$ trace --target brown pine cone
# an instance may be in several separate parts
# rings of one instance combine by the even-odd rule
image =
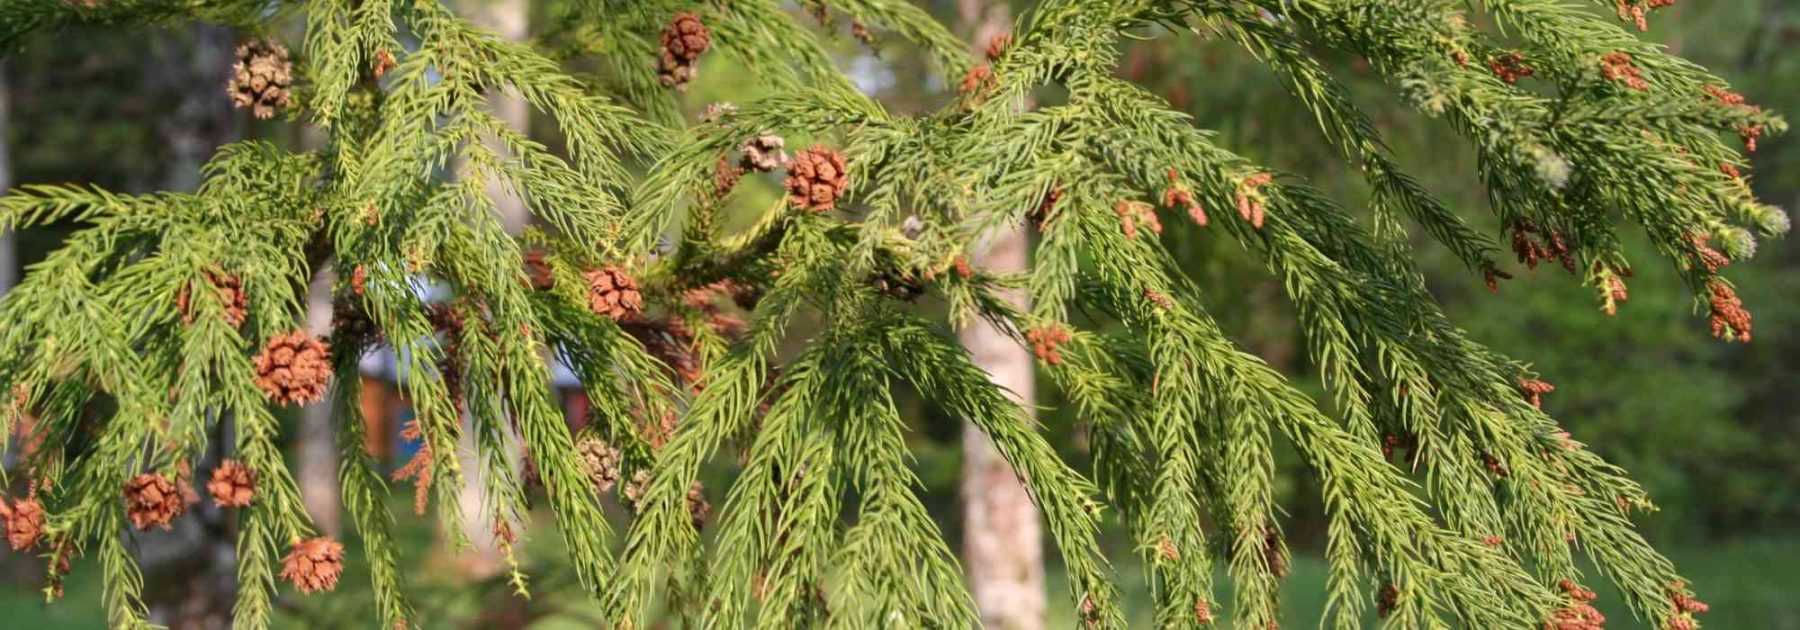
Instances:
[[[325,394],[332,373],[328,345],[302,330],[295,330],[270,339],[264,350],[253,359],[258,376],[257,385],[269,399],[280,405],[301,405],[320,400]]]
[[[691,387],[697,387],[702,377],[702,363],[695,351],[694,334],[680,317],[670,317],[659,321],[651,322],[649,326],[633,326],[627,330],[642,343],[647,351],[670,367],[680,382]]]
[[[578,441],[576,448],[582,459],[584,469],[596,491],[602,494],[610,492],[621,476],[620,464],[622,460],[621,452],[595,437]]]
[[[744,168],[734,163],[727,157],[721,156],[715,164],[713,181],[714,187],[713,191],[715,198],[723,199],[733,191],[745,173]]]
[[[616,320],[640,313],[642,306],[642,296],[634,280],[621,269],[616,267],[607,267],[589,271],[584,274],[588,284],[588,299],[590,311]]]
[[[843,154],[820,145],[798,152],[789,167],[785,183],[791,204],[818,213],[832,210],[848,186],[846,159]]]
[[[1282,548],[1278,532],[1272,528],[1264,528],[1263,553],[1271,574],[1279,578],[1286,577],[1289,567],[1289,558]]]
[[[696,530],[704,528],[712,509],[711,505],[704,495],[704,486],[696,480],[687,493],[687,505]]]
[[[177,475],[175,479],[175,487],[180,497],[185,510],[189,506],[199,503],[200,499],[193,480],[191,464],[187,461],[182,461],[177,464]]]
[[[186,505],[174,483],[161,474],[143,473],[128,481],[124,489],[128,515],[136,530],[147,530],[152,526],[159,526],[166,530],[172,529],[170,525],[171,521],[185,512]]]
[[[219,507],[232,508],[248,507],[254,497],[254,476],[251,470],[237,460],[227,459],[214,469],[206,488]]]
[[[701,122],[710,123],[717,123],[736,114],[738,110],[737,106],[733,103],[721,101],[708,104],[704,110],[700,118]]]
[[[224,308],[224,320],[232,329],[240,326],[246,317],[247,299],[242,287],[241,279],[237,276],[220,273],[206,272],[207,283],[213,288]],[[182,316],[184,324],[192,324],[192,315],[191,286],[184,286],[177,296],[177,307]]]
[[[636,512],[639,508],[639,503],[647,490],[651,479],[648,470],[640,468],[634,474],[631,480],[623,489],[623,494],[627,507]]]
[[[662,34],[661,40],[662,48],[659,67],[660,80],[663,84],[681,90],[697,75],[696,64],[698,57],[710,47],[710,33],[696,14],[689,12],[678,13]]]
[[[1042,229],[1050,214],[1054,210],[1064,193],[1060,184],[1054,184],[1046,194],[1037,207],[1028,215],[1028,219]]]
[[[1489,60],[1489,67],[1493,74],[1504,82],[1510,85],[1515,84],[1521,79],[1532,76],[1535,72],[1534,68],[1526,62],[1524,56],[1516,52],[1508,52],[1495,56]]]
[[[277,110],[290,104],[290,88],[293,80],[291,63],[287,49],[280,44],[269,40],[256,40],[241,45],[236,49],[237,61],[233,67],[234,75],[227,88],[235,108],[249,108],[257,119],[266,119],[273,117]]]
[[[290,552],[284,559],[280,576],[292,583],[304,593],[310,594],[316,592],[333,590],[343,570],[342,560],[343,554],[343,544],[326,537],[317,537],[296,542]]]
[[[340,296],[333,301],[332,327],[333,335],[340,340],[350,341],[358,345],[373,344],[381,339],[380,331],[361,308],[349,298]]]
[[[1396,586],[1390,582],[1383,585],[1378,594],[1377,608],[1378,616],[1385,619],[1396,609],[1400,595]]]
[[[0,521],[4,522],[7,540],[13,551],[21,551],[34,547],[41,538],[46,525],[47,515],[43,506],[37,499],[31,498],[15,501],[9,506],[4,498],[0,498]]]
[[[784,152],[785,140],[781,136],[771,133],[764,133],[744,142],[739,148],[742,154],[740,166],[746,169],[764,172],[770,172],[788,165],[790,157]]]
[[[356,265],[352,271],[350,283],[351,288],[354,295],[361,296],[366,292],[368,275],[367,267],[363,265]]]
[[[433,326],[435,331],[445,336],[450,343],[454,344],[460,337],[465,325],[463,315],[450,303],[440,302],[428,305],[426,315]]]
[[[554,287],[554,278],[553,271],[547,259],[547,253],[542,250],[531,250],[524,255],[524,268],[532,288],[538,290],[548,290]]]
[[[925,286],[916,279],[908,277],[896,271],[888,270],[873,274],[868,282],[878,291],[892,298],[904,301],[913,301],[925,293]]]

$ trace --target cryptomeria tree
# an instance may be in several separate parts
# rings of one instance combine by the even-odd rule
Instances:
[[[19,0],[0,6],[0,41],[70,22],[218,21],[245,30],[235,78],[218,98],[326,131],[325,148],[301,153],[254,141],[222,149],[197,192],[128,196],[80,186],[28,186],[0,199],[6,228],[77,220],[83,226],[4,300],[0,380],[11,391],[5,423],[28,454],[23,491],[4,504],[11,546],[45,553],[53,592],[72,555],[97,557],[113,624],[147,626],[129,541],[205,499],[239,511],[237,624],[266,626],[280,579],[307,593],[336,586],[344,547],[314,533],[277,443],[277,408],[329,400],[337,411],[344,502],[359,532],[383,625],[413,625],[381,475],[364,451],[355,372],[360,355],[381,344],[398,355],[422,453],[400,472],[450,526],[465,475],[488,488],[487,516],[502,541],[529,533],[527,504],[540,486],[574,570],[620,628],[672,614],[706,627],[965,627],[978,623],[955,560],[919,498],[894,391],[904,387],[982,428],[1016,470],[1042,510],[1084,625],[1123,626],[1116,576],[1096,540],[1103,520],[1116,518],[1130,534],[1151,584],[1159,626],[1274,627],[1287,556],[1273,484],[1276,443],[1290,443],[1322,485],[1331,625],[1356,628],[1372,608],[1394,626],[1600,628],[1586,583],[1608,578],[1654,627],[1693,628],[1700,604],[1673,566],[1634,532],[1629,515],[1652,505],[1625,473],[1597,457],[1537,408],[1550,386],[1517,360],[1490,352],[1445,320],[1411,261],[1413,230],[1433,237],[1493,287],[1508,276],[1495,243],[1405,175],[1321,59],[1344,54],[1366,59],[1420,115],[1445,119],[1481,157],[1478,175],[1521,263],[1559,265],[1595,289],[1600,309],[1622,308],[1632,268],[1617,231],[1634,224],[1686,278],[1717,337],[1748,342],[1752,319],[1720,271],[1787,227],[1783,213],[1752,198],[1737,147],[1784,128],[1713,76],[1625,29],[1668,0],[1605,0],[1626,22],[1557,0],[1044,0],[981,57],[907,0],[805,2],[815,16],[849,22],[855,37],[907,40],[958,93],[934,112],[898,116],[855,88],[805,17],[774,0],[588,0],[554,5],[551,29],[534,45],[501,42],[431,0]],[[1358,213],[1224,147],[1202,127],[1112,71],[1124,39],[1222,37],[1268,65],[1315,114],[1326,145],[1361,168],[1372,192]],[[1172,261],[1162,241],[1211,229],[1261,257],[1291,299],[1327,395],[1316,399],[1237,346],[1208,313],[1233,297],[1209,294]],[[1092,428],[1092,469],[1076,470],[953,341],[948,326],[983,318],[1014,332]],[[681,120],[680,89],[714,62],[751,71],[772,96]],[[1029,272],[999,275],[967,264],[984,233],[1025,221],[1039,234]],[[559,123],[558,151],[505,126],[484,108],[491,89],[511,91]],[[306,285],[325,264],[338,269],[336,322],[328,339],[298,329]],[[568,364],[595,405],[594,422],[572,435],[549,393],[551,362]],[[483,186],[502,180],[532,208],[538,226],[516,238],[502,229]],[[222,422],[234,425],[232,457],[201,478],[192,464]],[[703,464],[735,455],[742,469],[728,489],[696,485]],[[749,186],[783,192],[746,222],[728,220]],[[616,493],[633,513],[627,530],[610,532],[602,501]],[[479,471],[462,469],[455,450],[464,431],[478,444]],[[1032,295],[1028,312],[996,296],[1015,287]],[[275,40],[295,20],[305,29],[291,50]],[[1214,565],[1224,566],[1231,597],[1218,596]],[[913,307],[927,293],[945,309]]]

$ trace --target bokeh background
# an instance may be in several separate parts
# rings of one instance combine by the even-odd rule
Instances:
[[[1756,342],[1730,346],[1712,339],[1686,290],[1662,262],[1639,264],[1630,302],[1613,317],[1599,311],[1592,291],[1555,267],[1517,273],[1497,295],[1429,239],[1417,238],[1418,255],[1435,295],[1474,337],[1533,365],[1558,387],[1545,407],[1591,447],[1632,472],[1662,508],[1638,519],[1647,536],[1676,559],[1713,611],[1706,620],[1714,628],[1800,628],[1800,447],[1800,246],[1773,241],[1732,274],[1756,318]],[[228,106],[223,86],[239,34],[214,26],[176,25],[160,28],[77,27],[34,36],[4,56],[4,160],[0,169],[14,183],[89,182],[121,193],[193,188],[204,161],[220,143],[255,137],[302,149],[321,142],[315,133],[293,122],[255,121]],[[1362,179],[1323,142],[1305,109],[1263,68],[1234,47],[1201,34],[1130,43],[1120,73],[1158,91],[1239,153],[1305,178],[1351,208],[1368,197]],[[403,526],[407,575],[430,628],[599,627],[566,569],[549,518],[535,518],[519,559],[532,577],[532,600],[514,598],[503,581],[465,579],[432,518],[412,515],[410,487],[395,483],[392,507]],[[1726,77],[1754,103],[1795,117],[1800,111],[1800,4],[1792,0],[1741,0],[1733,2],[1684,2],[1658,13],[1648,37]],[[1270,276],[1231,242],[1187,232],[1170,240],[1193,274],[1216,296],[1217,316],[1243,345],[1303,383],[1315,382],[1289,309]],[[1407,172],[1490,234],[1501,235],[1477,179],[1474,152],[1443,123],[1418,116],[1355,57],[1326,58],[1380,128]],[[230,594],[230,574],[217,571],[217,554],[230,555],[229,523],[135,538],[147,569],[150,597],[176,607]],[[950,89],[905,43],[877,31],[873,46],[856,41],[841,18],[829,26],[842,67],[897,111],[920,111],[941,105]],[[44,603],[42,558],[0,551],[0,627],[102,628],[96,572],[77,563],[64,601]],[[1290,458],[1281,477],[1297,561],[1287,586],[1288,625],[1312,626],[1323,603],[1322,520],[1307,472]],[[911,441],[932,509],[956,548],[959,421],[915,400],[910,403]],[[289,627],[367,627],[369,606],[354,550],[345,581],[333,594],[282,599],[280,622]],[[1753,154],[1753,185],[1763,200],[1800,209],[1800,142],[1775,137]],[[751,101],[762,93],[754,74],[710,58],[683,101],[695,116],[711,101]],[[396,434],[407,413],[404,400],[374,396],[365,403],[386,420],[369,448],[397,468],[411,447]],[[1040,417],[1072,462],[1086,458],[1079,421],[1046,389]],[[24,273],[76,225],[17,233],[6,272]],[[1115,534],[1111,540],[1128,595],[1147,602],[1127,540]],[[285,435],[297,463],[320,436],[295,413]],[[1052,566],[1052,627],[1068,627],[1074,618]],[[1602,588],[1602,606],[1617,628],[1640,627]],[[723,460],[708,475],[716,496],[729,484],[731,463]],[[950,24],[957,23],[956,1],[922,1]],[[373,357],[367,380],[378,385],[388,374]],[[553,14],[555,0],[532,2],[534,17]],[[801,21],[828,30],[798,5],[791,7]],[[332,495],[330,477],[301,477]],[[568,398],[572,423],[585,413],[577,397]],[[533,135],[555,146],[556,131],[546,126]],[[319,506],[314,516],[335,521],[329,506]],[[604,67],[573,66],[578,73],[604,73]]]

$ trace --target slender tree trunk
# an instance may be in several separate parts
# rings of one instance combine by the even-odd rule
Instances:
[[[166,148],[160,179],[165,190],[194,191],[201,182],[201,167],[211,158],[219,146],[242,137],[242,122],[222,90],[230,76],[236,37],[226,28],[209,25],[193,25],[178,33],[153,36],[141,67],[150,79],[144,85],[156,86],[154,97],[169,102],[168,108],[151,123]],[[223,629],[230,625],[230,610],[235,598],[235,542],[231,514],[203,500],[191,506],[190,517],[178,520],[176,530],[157,544],[140,546],[140,561],[151,580],[145,596],[153,619],[173,629]],[[194,463],[190,483],[199,484],[228,452],[232,440],[228,417],[213,432],[208,452]]]
[[[303,506],[323,533],[339,539],[343,535],[341,489],[338,479],[339,460],[335,440],[333,407],[329,399],[302,408],[296,444],[296,473]],[[337,278],[335,268],[316,269],[308,291],[307,328],[315,336],[326,337],[330,335],[333,309],[332,287]],[[323,149],[329,140],[323,130],[309,126],[301,126],[288,138],[302,150],[313,151]],[[369,439],[386,436],[371,429]]]
[[[1046,592],[1044,581],[1042,538],[1039,514],[1023,484],[989,438],[972,423],[965,421],[963,429],[963,468],[960,491],[963,514],[963,557],[972,594],[985,627],[1001,630],[1037,630],[1045,627]],[[1011,392],[1022,406],[1030,410],[1035,388],[1032,355],[1004,332],[983,320],[959,331],[960,340],[993,381]],[[972,262],[977,266],[997,272],[1023,271],[1029,264],[1029,234],[1023,225],[1001,228],[987,235]],[[974,32],[973,46],[980,52],[991,38],[1010,30],[1010,11],[1004,0],[958,0],[961,20]],[[1005,297],[1022,308],[1028,304],[1029,296],[1016,290]]]
[[[479,579],[497,575],[505,566],[500,543],[496,535],[483,485],[482,464],[475,454],[474,430],[465,428],[459,448],[464,484],[460,494],[460,506],[466,535],[473,547],[461,556],[459,565],[470,577]],[[528,36],[530,8],[528,0],[463,0],[470,19],[476,24],[509,41],[524,41]],[[529,222],[529,214],[524,201],[515,195],[497,178],[490,177],[486,183],[486,193],[495,205],[501,221],[509,233],[518,234]],[[530,109],[524,101],[499,93],[489,94],[489,102],[496,116],[514,129],[523,133],[529,133]],[[504,156],[505,148],[489,141],[489,149]],[[512,524],[515,532],[519,524]]]
[[[7,144],[10,109],[10,94],[7,83],[7,68],[4,60],[0,60],[0,191],[10,189],[12,185],[12,168]],[[15,238],[11,230],[0,231],[0,296],[8,291],[17,281],[17,262]]]
[[[328,399],[307,406],[302,410],[296,448],[298,482],[301,492],[302,503],[315,524],[326,534],[340,539],[343,532],[338,474],[338,459],[334,436],[332,405]],[[335,270],[323,269],[316,273],[308,292],[307,327],[312,334],[324,337],[330,334],[332,311],[331,289],[336,277]]]
[[[463,0],[472,4],[470,18],[476,24],[493,32],[498,36],[509,41],[522,42],[529,37],[530,6],[528,0]],[[498,178],[489,178],[486,184],[486,192],[495,205],[501,220],[509,233],[518,234],[529,222],[529,213],[523,200],[510,192]],[[489,95],[489,103],[497,117],[519,132],[529,133],[530,107],[525,101],[497,92]],[[490,141],[489,148],[504,155],[504,147]]]
[[[0,191],[10,190],[12,184],[12,167],[8,150],[10,103],[10,93],[7,82],[8,69],[5,60],[0,59]],[[12,230],[0,228],[0,296],[4,296],[17,282],[17,268],[16,239]],[[15,440],[0,440],[8,446],[0,449],[0,467],[10,471],[19,457],[18,447],[14,446]]]

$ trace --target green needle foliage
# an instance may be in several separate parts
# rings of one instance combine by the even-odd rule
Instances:
[[[29,495],[6,505],[49,515],[30,545],[47,551],[53,581],[69,555],[99,556],[113,625],[149,626],[126,525],[147,514],[125,484],[142,473],[182,482],[221,422],[235,426],[234,456],[255,474],[255,499],[238,513],[239,626],[266,627],[281,576],[309,588],[331,568],[281,457],[275,409],[331,376],[266,347],[298,326],[311,277],[328,263],[338,270],[336,327],[328,340],[346,505],[361,537],[383,626],[417,625],[400,572],[384,478],[361,448],[356,359],[382,343],[397,352],[424,454],[407,468],[450,531],[461,531],[456,488],[476,474],[501,537],[530,532],[527,483],[509,463],[524,452],[580,580],[619,628],[645,627],[664,613],[703,627],[971,627],[979,623],[953,554],[921,500],[893,390],[902,386],[976,425],[994,440],[1042,508],[1084,626],[1119,628],[1126,618],[1096,532],[1115,514],[1130,533],[1153,588],[1158,626],[1274,627],[1288,555],[1275,496],[1275,450],[1289,443],[1316,475],[1327,519],[1331,627],[1359,628],[1372,607],[1393,627],[1596,628],[1582,567],[1594,566],[1654,628],[1693,629],[1701,609],[1673,565],[1634,532],[1629,513],[1653,506],[1627,474],[1586,450],[1533,404],[1543,388],[1526,365],[1480,346],[1444,317],[1412,261],[1411,229],[1430,236],[1497,285],[1500,248],[1407,176],[1321,58],[1365,58],[1419,114],[1445,119],[1480,156],[1480,177],[1521,261],[1562,265],[1596,291],[1603,309],[1621,308],[1631,267],[1618,230],[1635,224],[1688,282],[1718,337],[1747,342],[1750,318],[1720,270],[1788,227],[1784,213],[1752,197],[1735,143],[1784,130],[1780,118],[1744,103],[1720,79],[1625,30],[1658,0],[1599,1],[1600,12],[1558,0],[1043,0],[983,59],[907,0],[813,1],[808,8],[853,19],[860,33],[907,40],[959,94],[934,111],[899,116],[857,89],[804,18],[777,0],[587,0],[557,4],[538,42],[499,41],[432,0],[27,0],[0,8],[0,44],[61,24],[211,20],[268,37],[293,19],[304,23],[285,115],[328,132],[324,148],[302,153],[250,141],[222,149],[198,192],[129,196],[78,186],[25,187],[0,199],[0,225],[12,230],[71,220],[82,226],[0,305],[0,384],[13,394],[3,428],[29,445]],[[1361,167],[1373,190],[1362,213],[1240,156],[1151,93],[1115,76],[1122,41],[1139,37],[1223,37],[1278,73],[1343,158]],[[1233,299],[1196,285],[1162,242],[1217,230],[1264,260],[1294,306],[1327,396],[1317,399],[1235,344],[1208,312]],[[953,340],[951,325],[994,321],[1027,344],[1092,429],[1093,467],[1078,471]],[[752,71],[771,95],[684,124],[676,88],[712,62]],[[772,135],[817,140],[785,165],[789,196],[748,221],[729,221],[737,188],[776,182],[745,142]],[[1012,276],[971,268],[965,260],[991,230],[1024,221],[1038,232],[1032,269]],[[485,108],[491,91],[516,94],[558,125],[561,152],[508,128]],[[548,388],[552,356],[579,374],[597,421],[571,435]],[[708,525],[696,477],[732,449],[742,468]],[[482,184],[495,178],[524,199],[539,227],[509,236]],[[601,499],[617,487],[635,513],[626,532],[610,531]],[[480,470],[463,470],[455,453],[462,432],[473,431]],[[923,291],[949,305],[938,322],[908,302]],[[1010,288],[1031,293],[1028,312],[997,297]],[[1234,595],[1222,602],[1213,567],[1223,567]],[[448,288],[449,300],[426,300],[421,284]]]

